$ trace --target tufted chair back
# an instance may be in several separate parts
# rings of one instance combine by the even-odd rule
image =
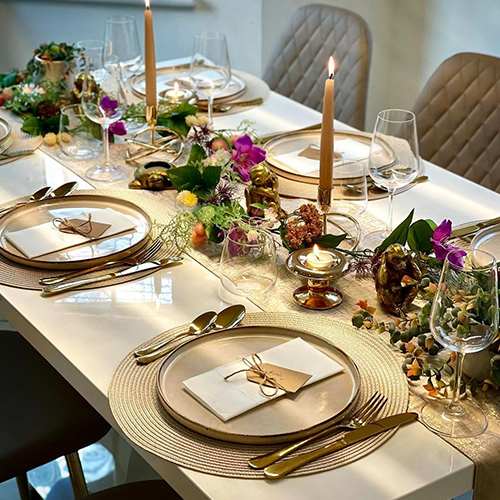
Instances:
[[[264,73],[264,79],[274,91],[291,98],[319,111],[322,109],[324,82],[327,76],[327,65],[329,57],[333,55],[336,67],[335,84],[335,118],[359,129],[364,129],[369,70],[371,58],[371,34],[367,24],[360,16],[346,9],[320,4],[312,4],[300,8],[294,13],[287,30],[282,35],[272,54],[270,61]]]
[[[414,108],[420,140],[420,152],[422,157],[457,174],[500,193],[500,58],[473,53],[459,53],[444,61],[429,79],[417,100]]]

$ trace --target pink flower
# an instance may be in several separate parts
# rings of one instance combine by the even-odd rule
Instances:
[[[262,162],[266,156],[266,152],[262,149],[253,145],[251,138],[246,134],[236,140],[232,154],[233,160],[233,170],[239,173],[244,181],[250,181],[249,172],[253,166]]]
[[[110,125],[109,130],[109,131],[115,135],[120,135],[118,136],[126,135],[127,133],[126,128],[124,122],[119,121]]]
[[[434,231],[430,240],[433,244],[433,248],[436,259],[444,262],[447,256],[450,263],[455,267],[463,268],[463,259],[467,253],[467,252],[447,243],[448,240],[452,232],[452,224],[450,220],[445,219]]]

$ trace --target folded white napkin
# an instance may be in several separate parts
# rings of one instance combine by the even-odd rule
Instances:
[[[304,150],[303,149],[280,155],[274,156],[274,159],[286,166],[292,171],[303,175],[319,173],[319,160],[307,158],[298,154]],[[348,161],[362,161],[368,157],[370,149],[370,145],[351,139],[342,139],[335,142],[335,152],[342,154],[342,160],[336,160],[335,165]]]
[[[64,250],[81,244],[90,242],[89,238],[78,234],[70,234],[62,232],[54,226],[52,222],[48,222],[43,224],[14,232],[7,233],[6,238],[24,254],[31,259],[55,252]],[[91,221],[109,224],[111,225],[100,237],[93,240],[105,238],[124,232],[135,229],[135,223],[124,215],[110,208],[105,209],[91,210],[82,214],[77,215],[65,216],[67,218],[80,218],[86,220],[89,214],[93,215]],[[60,214],[53,217],[60,217]]]
[[[184,388],[196,399],[221,419],[226,421],[269,401],[284,395],[285,391],[279,390],[273,397],[266,397],[261,393],[259,384],[247,381],[245,372],[240,373],[224,381],[224,377],[239,370],[247,368],[243,361],[240,360],[217,368],[191,378],[183,382]],[[344,368],[327,356],[300,338],[290,341],[265,351],[258,354],[263,363],[269,363],[289,369],[312,375],[310,379],[305,383],[304,387],[328,377],[342,372]],[[248,353],[249,358],[252,353]]]

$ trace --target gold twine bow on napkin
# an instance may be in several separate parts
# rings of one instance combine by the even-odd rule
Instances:
[[[250,358],[242,358],[242,362],[249,368],[236,371],[224,377],[224,380],[227,381],[231,377],[237,374],[245,372],[252,372],[259,376],[260,380],[259,385],[260,392],[266,397],[272,397],[277,394],[279,389],[288,392],[276,379],[268,374],[262,367],[262,361],[258,354],[254,353]],[[270,394],[265,392],[264,387],[266,386],[272,387],[275,390]]]
[[[52,223],[59,231],[70,234],[77,234],[81,235],[85,237],[90,237],[93,230],[92,220],[92,214],[89,213],[87,220],[81,222],[81,224],[75,224],[69,220],[65,218],[58,217],[53,219]]]

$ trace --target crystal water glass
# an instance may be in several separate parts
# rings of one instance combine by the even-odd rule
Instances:
[[[408,185],[418,176],[420,164],[416,119],[415,115],[410,111],[395,109],[390,109],[379,112],[375,126],[370,149],[368,163],[368,173],[376,184],[387,189],[389,196],[389,210],[386,230],[369,233],[364,239],[364,247],[375,248],[393,231],[393,217],[394,195],[397,189]]]
[[[192,59],[190,67],[190,78],[193,85],[197,91],[203,93],[207,98],[208,116],[210,124],[214,121],[212,115],[214,97],[222,92],[229,84],[231,77],[231,71],[226,38],[224,34],[217,32],[203,32],[196,35]]]
[[[117,61],[109,62],[102,68],[97,61],[87,58],[82,95],[82,108],[88,119],[100,125],[102,129],[103,153],[102,163],[91,168],[86,172],[86,176],[91,179],[108,182],[124,179],[127,175],[127,171],[124,167],[111,164],[109,153],[109,129],[110,125],[120,120],[123,116],[127,108],[127,99],[120,67]],[[93,78],[93,72],[96,68],[105,70],[105,77],[97,87]]]
[[[92,39],[86,39],[77,42],[76,47],[81,50],[77,62],[78,71],[81,73],[85,73],[85,62],[88,57],[92,61],[99,61],[99,69],[91,67],[95,81],[98,83],[105,77],[105,70],[100,61],[103,57],[105,52],[109,54],[109,42],[105,49],[105,44],[104,40]]]
[[[134,17],[125,15],[110,16],[106,21],[104,36],[104,44],[106,49],[104,52],[104,59],[106,63],[110,57],[117,57],[120,63],[123,76],[126,80],[135,74],[140,69],[142,62],[142,53],[136,21]]]
[[[220,277],[223,287],[231,294],[248,297],[268,292],[276,283],[278,271],[275,244],[272,234],[267,230],[260,228],[246,228],[236,227],[229,230],[225,235],[220,263]]]
[[[437,400],[426,405],[422,410],[422,420],[429,428],[442,435],[457,438],[471,437],[482,433],[487,427],[487,420],[483,411],[468,399],[461,400],[461,385],[463,361],[466,354],[478,352],[488,347],[498,336],[498,275],[497,262],[491,254],[478,250],[472,250],[463,258],[463,251],[453,250],[445,259],[430,313],[430,326],[434,340],[456,353],[456,364],[452,400],[447,402]]]
[[[75,104],[66,106],[61,109],[59,135],[59,142],[63,155],[72,160],[84,160],[96,157],[100,153],[101,147],[101,142],[98,136],[95,132],[99,132],[99,127],[88,119],[84,113],[81,104]]]

